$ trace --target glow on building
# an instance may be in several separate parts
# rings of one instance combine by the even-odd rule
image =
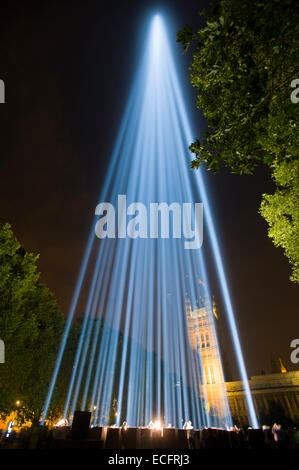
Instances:
[[[230,411],[227,397],[224,373],[222,365],[220,349],[215,324],[215,317],[216,311],[212,313],[210,307],[206,305],[202,307],[195,307],[192,309],[190,300],[186,299],[186,312],[188,327],[189,341],[194,354],[200,356],[201,366],[201,375],[200,379],[201,387],[201,395],[205,398],[206,406],[215,422],[220,422],[224,427],[230,415]]]

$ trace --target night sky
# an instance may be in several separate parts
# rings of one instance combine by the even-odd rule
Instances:
[[[201,24],[197,14],[208,2],[187,0],[166,2],[126,1],[17,1],[10,0],[0,2],[0,77],[6,84],[6,104],[0,107],[0,221],[11,223],[15,233],[27,250],[40,254],[39,267],[43,279],[54,293],[64,313],[67,314],[95,208],[108,165],[142,45],[140,41],[140,26],[148,14],[160,7],[169,12],[176,28],[180,30],[187,22],[196,28]],[[282,250],[275,247],[267,236],[267,225],[258,213],[262,193],[274,191],[268,170],[261,168],[252,176],[230,175],[228,170],[222,169],[218,175],[207,175],[212,205],[236,314],[249,375],[257,375],[263,370],[270,372],[270,357],[280,357],[289,371],[297,368],[290,363],[290,341],[298,336],[298,288],[289,281],[290,269]],[[195,94],[188,82],[188,65],[190,57],[181,55],[182,73],[185,72],[184,91],[195,130],[202,131],[204,124],[199,111],[195,107]],[[211,272],[211,285],[221,312],[223,308],[209,255],[208,267]],[[180,51],[175,35],[172,39],[174,46]]]

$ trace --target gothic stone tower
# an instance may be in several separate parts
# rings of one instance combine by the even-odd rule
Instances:
[[[217,312],[207,306],[200,308],[195,308],[192,310],[190,299],[186,299],[186,311],[188,328],[189,340],[192,349],[194,353],[199,355],[199,360],[201,371],[201,386],[202,396],[205,400],[206,404],[211,415],[217,419],[219,423],[223,423],[225,419],[229,414],[229,407],[227,398],[225,382],[221,359],[220,350],[215,325],[215,321],[217,317]]]

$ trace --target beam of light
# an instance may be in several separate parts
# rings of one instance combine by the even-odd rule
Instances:
[[[45,402],[41,418],[41,422],[44,423],[47,416],[54,391],[63,356],[69,335],[71,326],[77,307],[87,269],[89,263],[95,236],[95,222],[94,222],[91,229],[88,240],[75,289],[68,316],[59,349],[48,392]],[[111,161],[111,165],[102,189],[99,200],[103,200],[107,197],[109,188],[113,179],[119,153],[121,146],[127,127],[132,110],[132,95],[128,103],[118,137]]]
[[[63,417],[65,418],[68,412],[68,409],[72,395],[75,379],[77,378],[77,382],[73,398],[72,414],[74,412],[77,402],[81,380],[84,368],[93,325],[93,319],[95,318],[97,301],[98,300],[99,292],[95,287],[99,286],[102,279],[98,280],[98,276],[102,274],[99,269],[100,263],[105,262],[105,255],[102,254],[101,248],[98,253],[97,260],[91,285],[90,293],[88,299],[86,310],[89,313],[91,309],[91,314],[85,315],[82,327],[77,350],[73,367],[73,370],[67,396]],[[78,370],[78,377],[76,376]]]
[[[82,326],[65,401],[64,418],[72,416],[76,408],[89,409],[93,414],[93,424],[117,424],[126,421],[129,426],[145,426],[154,421],[179,427],[191,420],[195,428],[209,425],[228,426],[232,424],[225,387],[221,361],[219,355],[218,375],[207,365],[202,351],[192,349],[186,307],[186,294],[195,309],[196,299],[203,298],[203,305],[213,335],[214,329],[209,283],[205,265],[203,249],[185,250],[183,238],[163,238],[160,226],[159,238],[129,238],[126,233],[126,221],[117,228],[118,239],[93,239],[96,220],[93,225],[61,344],[44,408],[43,419],[47,416],[73,319],[89,270],[92,274]],[[198,176],[189,170],[190,155],[187,150],[191,135],[162,15],[156,15],[151,22],[148,37],[138,71],[136,75],[100,199],[112,203],[116,209],[120,199],[119,195],[126,195],[126,205],[139,201],[147,209],[151,203],[164,203],[204,202],[204,211],[220,281],[223,269],[215,232],[202,174]],[[218,416],[211,416],[206,405],[209,397],[214,397],[212,390],[222,391],[217,396],[219,408]],[[217,384],[207,386],[205,374],[207,369],[210,383],[213,377],[220,377]],[[174,235],[172,224],[174,214],[169,218],[170,233]],[[200,320],[195,319],[195,327],[199,330]],[[241,349],[236,348],[237,355],[242,356]],[[233,338],[238,337],[237,331],[232,331]],[[132,223],[132,217],[128,216],[128,223]],[[160,213],[158,224],[162,224]],[[198,282],[198,278],[202,279],[202,286]],[[143,210],[139,204],[137,211]],[[117,212],[116,221],[121,216]],[[148,225],[147,234],[152,229]]]
[[[254,428],[258,428],[258,423],[253,402],[249,384],[244,360],[233,308],[226,277],[214,223],[208,197],[202,169],[200,168],[197,174],[197,181],[199,190],[205,209],[206,222],[208,227],[208,231],[212,247],[212,251],[214,257],[223,297],[226,309],[227,316],[239,369],[244,388],[251,424]],[[184,132],[188,142],[194,141],[192,134],[191,129],[180,90],[176,75],[172,73],[171,77],[174,81],[174,85],[178,91],[177,97],[178,103],[178,111],[183,123],[184,128]]]
[[[42,423],[44,423],[47,416],[51,400],[53,395],[54,389],[64,353],[72,322],[73,318],[77,305],[82,285],[86,271],[94,239],[94,225],[93,227],[88,240],[87,247],[80,270],[78,279],[71,305],[68,318],[66,324],[63,334],[62,339],[60,346],[48,392],[44,406],[42,414]]]

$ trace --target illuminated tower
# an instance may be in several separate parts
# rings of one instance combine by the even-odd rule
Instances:
[[[201,375],[200,379],[202,395],[212,416],[222,423],[229,412],[224,376],[218,339],[215,324],[215,320],[217,320],[217,314],[214,304],[212,311],[208,305],[201,308],[196,307],[192,310],[190,299],[186,299],[186,312],[187,318],[189,339],[191,347],[194,353],[199,356]]]

